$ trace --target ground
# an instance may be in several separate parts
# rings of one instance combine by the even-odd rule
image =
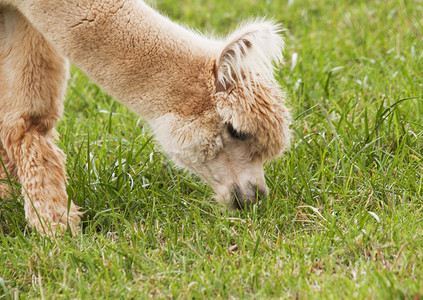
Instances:
[[[246,212],[228,212],[213,201],[211,189],[195,176],[177,168],[161,153],[144,121],[109,97],[74,67],[67,95],[65,116],[58,126],[60,135],[59,146],[67,153],[68,194],[84,211],[82,234],[76,237],[67,235],[55,240],[43,237],[27,228],[20,194],[16,191],[11,200],[0,201],[0,292],[1,298],[199,298],[301,298],[416,299],[423,294],[423,100],[422,96],[423,68],[423,1],[389,0],[364,1],[314,0],[301,1],[217,0],[159,0],[152,4],[173,19],[204,31],[222,35],[235,27],[243,19],[266,15],[284,24],[286,41],[285,64],[277,73],[278,81],[285,87],[294,118],[292,146],[284,156],[266,166],[266,176],[271,192],[267,202]]]

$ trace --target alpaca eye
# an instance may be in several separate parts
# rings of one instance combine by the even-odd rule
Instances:
[[[235,139],[241,140],[243,141],[245,140],[250,136],[247,134],[236,131],[233,127],[232,124],[228,124],[227,126],[229,134]]]

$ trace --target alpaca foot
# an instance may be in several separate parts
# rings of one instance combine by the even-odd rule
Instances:
[[[68,215],[66,209],[60,214],[56,212],[53,214],[48,214],[46,217],[36,213],[30,213],[28,220],[32,227],[38,231],[42,235],[46,235],[52,237],[57,235],[61,235],[70,229],[72,235],[77,235],[80,231],[79,225],[82,213],[77,206],[72,203]]]

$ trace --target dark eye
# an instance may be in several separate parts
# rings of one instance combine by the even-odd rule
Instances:
[[[247,134],[236,131],[233,127],[232,124],[228,124],[227,126],[229,134],[235,139],[241,140],[243,141],[245,140],[250,136]]]

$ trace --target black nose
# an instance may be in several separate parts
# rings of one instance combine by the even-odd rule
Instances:
[[[257,185],[252,184],[246,188],[243,192],[237,184],[232,187],[231,204],[234,209],[244,209],[248,208],[259,200],[266,198],[267,194],[264,189],[259,188]]]

